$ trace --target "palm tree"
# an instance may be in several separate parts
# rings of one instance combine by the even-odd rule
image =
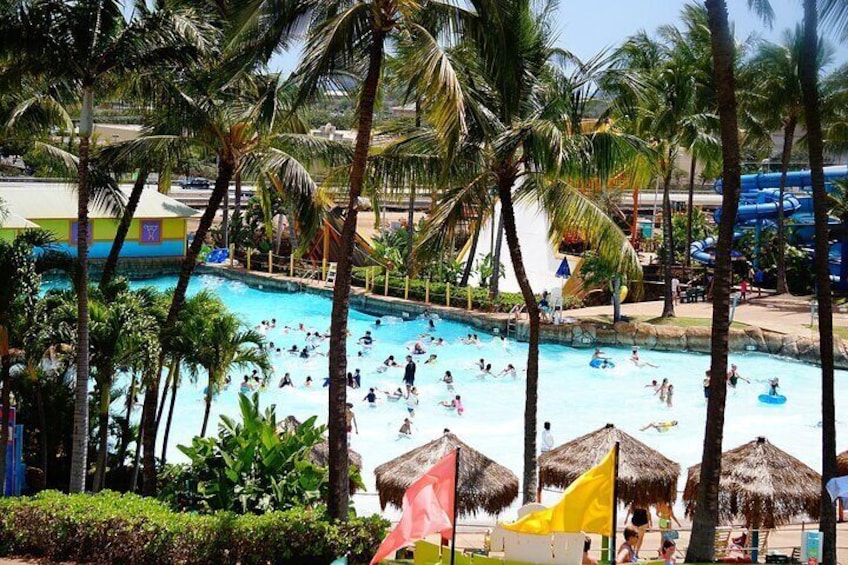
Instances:
[[[197,363],[195,354],[195,344],[202,342],[204,329],[209,320],[225,315],[227,310],[222,301],[208,290],[203,290],[187,299],[179,314],[178,323],[162,334],[163,349],[168,363],[169,369],[157,418],[157,429],[170,385],[170,401],[162,443],[161,459],[163,466],[166,461],[168,443],[178,389],[181,383],[181,375],[184,364],[192,377],[196,378],[200,368]]]
[[[781,174],[779,201],[783,201],[786,179],[797,127],[803,119],[803,104],[799,74],[803,35],[801,25],[792,30],[784,31],[781,44],[775,44],[763,41],[758,44],[756,52],[746,66],[754,77],[753,92],[751,99],[752,110],[768,130],[783,129],[783,141],[780,170]],[[786,240],[783,207],[779,205],[777,223],[777,294],[787,293],[785,250]],[[821,39],[816,56],[818,69],[822,68],[831,58],[832,52]]]
[[[643,31],[626,41],[618,53],[620,71],[607,82],[615,94],[617,112],[632,133],[653,143],[652,163],[655,173],[662,183],[664,303],[662,317],[675,316],[671,287],[674,252],[670,187],[681,148],[693,146],[700,131],[704,131],[711,118],[711,109],[696,106],[703,88],[698,84],[692,58],[683,51],[676,51],[673,44],[651,38]]]
[[[725,410],[729,320],[729,304],[732,276],[731,249],[741,182],[741,165],[735,84],[735,44],[730,29],[725,0],[706,0],[711,39],[714,79],[720,121],[723,167],[722,217],[720,221],[715,263],[711,341],[710,389],[701,466],[701,476],[691,538],[686,557],[689,562],[708,562],[713,560],[715,527],[718,522],[718,496]]]
[[[251,329],[244,329],[244,324],[233,314],[225,313],[207,320],[202,329],[196,336],[201,339],[195,343],[192,358],[198,365],[203,367],[207,374],[207,383],[205,389],[205,411],[200,435],[205,438],[212,400],[223,387],[225,379],[230,371],[236,368],[254,366],[262,370],[264,375],[270,368],[264,337],[258,332]]]
[[[54,239],[50,233],[39,230],[23,231],[11,241],[0,240],[0,373],[2,416],[0,423],[0,445],[7,445],[9,436],[10,392],[11,387],[10,374],[12,362],[10,352],[11,346],[19,347],[25,340],[24,335],[28,328],[27,321],[33,317],[40,288],[40,276],[36,269],[36,259],[34,255],[34,248],[48,246]],[[6,449],[0,449],[0,485],[5,485],[6,457]]]
[[[692,242],[695,173],[699,161],[703,166],[720,160],[720,144],[716,137],[718,123],[709,115],[715,112],[716,104],[710,48],[710,35],[706,10],[703,6],[695,4],[686,4],[681,11],[682,30],[672,26],[664,26],[660,28],[659,33],[675,52],[674,60],[682,61],[694,79],[695,98],[693,108],[704,113],[703,119],[692,123],[687,129],[687,138],[683,141],[690,157],[685,254],[685,263],[687,267],[691,264],[691,257],[688,251]]]
[[[826,486],[829,480],[837,476],[834,388],[833,310],[829,266],[829,230],[827,209],[828,205],[823,169],[823,133],[820,100],[818,55],[819,51],[818,4],[817,0],[804,0],[803,36],[799,69],[799,75],[806,127],[811,176],[815,229],[815,259],[814,264],[819,320],[819,341],[822,382],[822,509],[819,528],[824,534],[822,561],[826,563],[836,563],[836,519]],[[826,18],[830,18],[844,30],[848,27],[848,7],[845,3],[834,0],[825,0],[821,6]]]
[[[143,4],[136,4],[132,19],[125,18],[119,0],[77,0],[73,3],[62,0],[17,0],[5,6],[0,21],[0,55],[4,63],[4,74],[8,77],[34,76],[42,77],[56,85],[78,104],[80,115],[78,130],[79,136],[77,240],[77,287],[78,295],[77,382],[70,492],[81,492],[84,488],[87,453],[89,350],[88,319],[88,286],[87,281],[89,228],[88,221],[90,168],[89,163],[91,141],[94,125],[95,97],[104,95],[126,73],[142,73],[155,62],[188,63],[193,53],[193,49],[184,49],[200,36],[190,29],[191,18],[180,18],[179,25],[174,25],[171,11],[151,12]]]
[[[444,196],[432,215],[418,252],[445,248],[461,218],[464,205],[469,203],[482,210],[490,210],[496,199],[500,204],[500,220],[529,321],[529,335],[525,403],[523,491],[525,502],[536,498],[536,452],[540,319],[538,303],[525,270],[516,222],[515,203],[523,201],[540,206],[549,215],[551,239],[558,242],[566,226],[580,230],[601,255],[608,257],[615,271],[640,276],[638,258],[623,233],[602,210],[566,181],[590,177],[606,179],[621,164],[611,157],[632,150],[632,140],[600,128],[584,135],[580,105],[583,80],[569,79],[556,62],[571,58],[553,47],[550,11],[535,12],[530,2],[518,0],[477,7],[480,20],[469,26],[468,42],[456,64],[468,107],[468,130],[442,170],[448,174]],[[437,156],[435,149],[420,150],[438,139],[432,134],[419,134],[400,143],[417,160],[421,153]]]
[[[208,202],[183,261],[164,327],[171,328],[176,324],[201,248],[233,178],[236,173],[267,176],[286,187],[287,193],[301,208],[302,227],[308,241],[320,223],[321,213],[316,195],[317,189],[306,168],[309,163],[334,163],[349,154],[348,149],[340,144],[308,136],[306,125],[292,111],[289,103],[290,85],[277,74],[221,76],[218,62],[207,61],[204,67],[178,77],[162,77],[158,95],[160,104],[168,110],[151,115],[148,131],[140,138],[124,143],[111,154],[109,163],[137,162],[143,155],[174,155],[192,148],[217,159],[217,177]],[[148,384],[145,400],[143,428],[144,448],[144,486],[146,494],[155,492],[154,451],[156,435],[156,409],[159,393],[159,376]]]
[[[350,77],[362,77],[357,104],[358,115],[357,132],[349,174],[348,200],[339,248],[331,318],[329,353],[329,414],[328,421],[330,450],[329,465],[330,492],[328,510],[332,519],[347,520],[349,504],[349,487],[346,426],[346,339],[353,250],[358,210],[358,199],[362,195],[371,144],[374,111],[388,47],[401,41],[412,46],[418,55],[416,64],[410,71],[421,75],[418,83],[428,85],[421,107],[424,114],[450,144],[461,130],[464,117],[461,95],[449,60],[438,42],[422,24],[424,15],[450,22],[457,19],[460,11],[448,3],[432,0],[422,4],[384,0],[353,2],[349,0],[326,0],[312,3],[312,20],[302,61],[295,74],[301,85],[299,100],[304,101],[329,87],[344,89],[350,86]]]
[[[131,292],[123,282],[118,288],[109,288],[111,296],[100,296],[96,292],[90,304],[90,335],[92,347],[91,363],[95,371],[95,380],[99,395],[98,434],[98,453],[92,487],[95,492],[104,488],[108,458],[109,412],[112,401],[114,378],[119,367],[143,366],[148,368],[156,363],[160,351],[157,338],[158,322],[151,314],[151,297],[147,291]],[[133,393],[130,389],[128,401],[131,405]],[[127,425],[131,411],[127,412]]]

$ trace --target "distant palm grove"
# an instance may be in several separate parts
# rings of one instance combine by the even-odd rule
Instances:
[[[787,235],[782,213],[767,245],[767,275],[778,293],[815,290],[818,303],[822,385],[822,531],[826,532],[822,562],[836,564],[836,522],[823,484],[837,474],[831,277],[828,266],[828,215],[846,217],[844,187],[826,196],[823,169],[848,151],[848,66],[835,66],[833,45],[848,38],[848,1],[802,0],[805,18],[775,42],[735,39],[724,0],[682,4],[677,24],[644,31],[585,61],[566,50],[555,5],[523,0],[215,0],[6,0],[0,7],[0,110],[2,155],[23,155],[39,175],[70,179],[78,202],[75,257],[52,251],[50,234],[32,229],[0,244],[0,445],[6,445],[11,400],[39,421],[25,455],[48,487],[65,491],[136,490],[193,510],[173,486],[209,478],[177,471],[166,463],[169,432],[179,419],[173,408],[182,381],[201,381],[206,388],[204,427],[196,433],[206,437],[213,395],[236,368],[270,369],[263,338],[209,292],[187,295],[189,282],[209,240],[240,253],[252,246],[302,255],[333,213],[339,227],[326,376],[329,387],[327,464],[309,462],[306,455],[326,431],[311,420],[269,449],[262,472],[250,488],[222,481],[202,507],[246,513],[317,506],[336,524],[350,519],[350,489],[360,478],[349,464],[346,405],[348,315],[360,208],[366,200],[410,199],[408,238],[378,247],[385,262],[412,276],[456,264],[459,241],[470,241],[471,256],[442,281],[467,285],[483,221],[495,223],[514,272],[529,325],[522,485],[524,502],[534,501],[537,490],[537,412],[541,307],[524,266],[529,250],[519,240],[515,209],[529,203],[547,212],[552,239],[575,232],[618,307],[622,284],[638,290],[643,281],[636,226],[618,207],[622,195],[640,187],[660,193],[657,286],[664,317],[674,317],[673,266],[689,265],[689,246],[705,234],[704,216],[692,203],[696,187],[721,177],[724,186],[712,275],[711,376],[698,498],[687,562],[711,562],[718,511],[733,270],[731,256],[743,173],[766,160],[782,173],[801,167],[811,169],[815,224],[815,263],[810,270]],[[178,273],[177,287],[166,293],[132,287],[120,275],[120,253],[149,177],[164,191],[182,174],[214,178]],[[243,425],[184,447],[195,469],[209,464],[212,451],[227,449],[232,466],[242,441],[256,441],[275,420],[242,397]],[[89,269],[90,210],[95,204],[113,210],[118,225],[109,258]],[[100,140],[95,127],[118,112],[144,126],[131,141]],[[273,55],[303,45],[297,69],[287,77],[268,67]],[[347,141],[309,133],[328,120],[346,121],[356,136]],[[427,219],[414,226],[412,208],[417,192],[434,201]],[[68,287],[43,289],[41,273],[62,269],[72,282]],[[747,0],[748,7],[769,27],[775,16],[767,0]],[[501,265],[495,257],[487,281],[495,305]],[[685,211],[672,209],[672,187],[688,188]],[[284,484],[261,478],[282,469],[304,477]],[[406,118],[388,118],[388,100],[410,109]],[[242,202],[242,182],[255,186],[255,197]],[[271,224],[278,214],[286,214],[288,230]],[[0,476],[5,476],[6,449],[1,449]],[[235,207],[230,213],[230,184],[235,184]]]

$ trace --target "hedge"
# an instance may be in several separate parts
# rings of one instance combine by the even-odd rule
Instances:
[[[488,288],[472,287],[472,308],[476,310],[487,311],[509,312],[514,306],[524,304],[523,296],[519,293],[501,292],[497,301],[493,303],[489,297]],[[429,297],[431,305],[446,305],[446,283],[432,281],[430,285]],[[424,302],[426,295],[426,280],[411,278],[409,282],[409,299]],[[450,306],[467,309],[467,287],[451,285],[451,295]],[[405,286],[405,277],[389,274],[389,296],[404,298]],[[385,270],[376,271],[372,268],[372,273],[377,272],[372,283],[375,294],[383,296],[385,285]],[[562,310],[567,310],[582,307],[582,301],[576,297],[567,295],[563,299]],[[364,286],[366,267],[360,267],[353,270],[352,283],[357,286]]]
[[[82,563],[168,565],[234,564],[247,565],[324,565],[345,554],[351,564],[368,564],[385,534],[389,522],[377,516],[352,519],[345,523],[331,524],[320,512],[301,509],[257,515],[238,516],[228,513],[205,515],[174,512],[161,502],[131,494],[121,494],[105,491],[95,495],[88,494],[68,495],[55,491],[45,491],[31,498],[7,498],[0,501],[0,554],[33,556],[58,562],[70,560]]]

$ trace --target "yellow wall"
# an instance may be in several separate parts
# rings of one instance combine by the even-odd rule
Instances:
[[[70,237],[71,223],[75,220],[57,219],[31,219],[45,230],[52,231],[60,242],[68,242]],[[118,224],[118,220],[98,218],[92,220],[93,236],[93,241],[112,241],[116,235]],[[186,220],[182,218],[164,218],[162,222],[162,229],[163,239],[184,239],[186,235]],[[138,241],[142,219],[133,219],[127,235],[127,241]]]

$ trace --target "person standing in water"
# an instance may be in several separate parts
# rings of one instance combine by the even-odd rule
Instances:
[[[549,452],[554,446],[554,439],[552,435],[551,428],[551,423],[547,420],[543,425],[543,430],[541,436],[541,445],[540,449],[541,453]]]
[[[737,369],[737,365],[731,363],[731,369],[732,370],[728,371],[727,380],[729,386],[735,389],[740,379],[750,384],[750,381],[740,375]]]
[[[405,367],[403,382],[405,384],[407,392],[407,397],[409,397],[410,393],[414,388],[416,365],[411,355],[407,355],[406,358],[407,363]]]

